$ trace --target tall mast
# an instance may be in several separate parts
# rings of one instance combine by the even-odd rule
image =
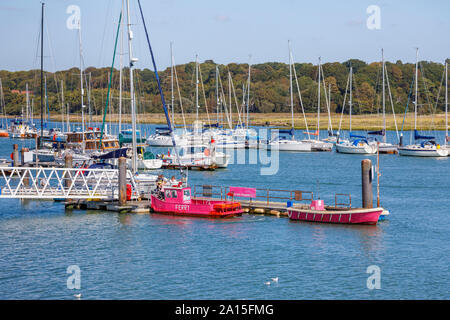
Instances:
[[[170,42],[171,61],[171,107],[172,119],[172,123],[173,127],[175,125],[174,120],[174,72],[173,53],[173,42]]]
[[[251,66],[250,62],[251,56],[250,54],[249,61],[248,79],[247,96],[247,102],[246,119],[246,129],[248,129],[249,121],[249,112],[250,92],[251,74]]]
[[[40,83],[41,81],[40,90],[41,99],[40,102],[41,124],[41,129],[39,142],[39,146],[36,146],[37,149],[40,149],[42,145],[43,129],[43,99],[44,101],[43,92],[43,33],[44,13],[44,3],[42,3],[41,14],[41,58]]]
[[[88,106],[89,122],[89,126],[92,126],[93,119],[92,118],[92,114],[91,97],[91,71],[89,74],[88,91]]]
[[[61,108],[61,116],[62,114],[61,122],[62,128],[61,128],[63,133],[65,132],[64,127],[64,104],[65,106],[64,99],[64,83],[62,79],[61,82],[61,103],[62,101]]]
[[[288,41],[289,55],[289,71],[290,89],[290,99],[291,113],[292,129],[294,129],[294,121],[293,102],[293,93],[292,74],[292,65],[291,48],[290,41]],[[294,140],[294,136],[292,136],[293,141]]]
[[[84,119],[84,97],[83,76],[83,70],[82,65],[83,61],[82,56],[82,46],[81,25],[81,20],[80,18],[78,25],[79,45],[80,68],[80,83],[81,99],[81,103],[82,123],[82,139],[83,143],[85,139],[84,134],[85,136]],[[83,149],[84,147],[84,142],[83,144]]]
[[[195,68],[196,76],[196,112],[196,119],[197,123],[196,125],[197,127],[198,123],[198,118],[199,100],[199,93],[198,86],[199,82],[198,77],[198,55],[196,54]],[[197,131],[198,129],[196,126],[195,130],[196,131],[195,134],[197,134]]]
[[[27,82],[26,84],[26,121],[29,121],[29,107],[30,109],[29,101],[28,84]]]
[[[383,142],[386,142],[386,123],[385,104],[385,70],[384,53],[384,49],[382,49],[382,103],[383,125],[384,133],[383,138]]]
[[[416,48],[416,56],[415,75],[415,99],[414,103],[415,107],[414,116],[414,128],[416,131],[417,123],[417,107],[418,99],[417,95],[418,93],[418,48]]]
[[[216,111],[217,123],[219,123],[219,94],[218,77],[218,65],[216,65],[215,80],[216,90],[215,88],[216,94]]]
[[[445,67],[446,86],[445,101],[445,115],[446,113],[445,125],[446,129],[445,130],[446,134],[445,135],[445,144],[447,147],[448,131],[448,64],[446,60]]]
[[[318,108],[317,113],[318,111],[317,124],[317,140],[319,140],[320,124],[320,98],[321,90],[320,92],[321,74],[321,57],[319,57],[318,83]]]
[[[352,75],[353,70],[351,66],[350,69],[350,90],[349,107],[349,123],[350,121],[349,131],[351,134],[352,128],[352,83],[353,73]]]
[[[130,84],[131,109],[132,119],[132,146],[133,150],[132,155],[132,169],[134,174],[137,170],[136,147],[137,142],[136,141],[136,122],[135,99],[133,79],[133,70],[134,64],[138,60],[135,58],[133,58],[132,51],[132,45],[133,33],[131,29],[131,25],[129,4],[129,0],[127,0],[127,7],[128,41],[129,60]]]
[[[119,121],[118,130],[119,134],[121,132],[122,122],[122,87],[123,79],[122,81],[123,75],[123,70],[122,72],[123,66],[123,30],[122,25],[123,23],[121,19],[120,26],[120,51],[119,55],[120,57],[119,62],[120,60],[119,69]],[[124,10],[124,1],[122,0],[122,14]]]

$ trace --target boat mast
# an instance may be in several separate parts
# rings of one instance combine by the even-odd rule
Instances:
[[[418,90],[418,50],[420,49],[416,48],[416,56],[415,75],[415,99],[414,103],[415,107],[414,112],[414,130],[416,130],[417,124],[417,110],[418,96],[417,98]]]
[[[119,134],[120,134],[122,126],[122,85],[123,79],[122,81],[123,75],[123,70],[122,72],[123,66],[123,30],[122,25],[123,23],[121,19],[120,24],[120,51],[119,55],[120,57],[119,62],[120,60],[119,69],[119,119],[118,130]],[[122,14],[124,10],[124,1],[122,0]]]
[[[250,99],[249,101],[250,96],[250,92],[251,74],[251,66],[250,62],[251,58],[251,54],[249,57],[249,62],[248,79],[247,96],[247,101],[246,120],[246,128],[248,131],[249,121],[249,105]]]
[[[321,92],[320,88],[321,78],[321,57],[319,57],[318,77],[318,99],[317,122],[317,140],[319,140],[319,139],[320,133],[319,135],[320,129],[320,96]]]
[[[4,98],[3,89],[1,78],[0,79],[0,101],[2,108],[2,116],[3,116],[2,120],[2,124],[3,126],[3,121],[7,122],[6,123],[6,128],[8,131],[8,122],[6,118],[5,102]]]
[[[40,81],[40,94],[41,98],[40,103],[41,123],[41,130],[40,134],[39,145],[35,148],[40,149],[42,145],[43,129],[43,98],[44,100],[43,93],[43,33],[44,13],[44,5],[45,5],[42,1],[41,14],[41,60]]]
[[[173,127],[175,125],[174,118],[174,75],[173,50],[173,42],[170,42],[171,61],[171,107],[172,119],[172,123]]]
[[[26,83],[26,120],[28,123],[29,119],[29,111],[28,113],[30,105],[29,104],[29,98],[28,87],[28,83]]]
[[[64,97],[64,83],[62,79],[61,81],[61,103],[62,101],[61,108],[61,112],[62,118],[61,116],[62,133],[64,133],[65,132],[64,127],[64,104],[65,106]]]
[[[292,67],[291,50],[291,46],[290,41],[288,41],[289,55],[289,71],[290,89],[290,99],[291,111],[291,115],[292,129],[294,129],[294,120],[293,101],[293,93],[292,74]],[[294,134],[293,136],[292,134],[292,140],[296,139],[295,138]]]
[[[350,68],[350,86],[349,91],[350,89],[349,106],[349,123],[350,121],[349,130],[349,131],[351,135],[352,127],[352,83],[353,73],[352,75],[353,70],[351,66]]]
[[[133,70],[134,64],[138,60],[135,58],[133,58],[132,51],[132,45],[133,33],[131,29],[131,25],[129,4],[129,0],[127,0],[127,7],[128,41],[129,56],[130,88],[131,106],[132,120],[132,149],[133,147],[132,154],[132,169],[134,174],[137,170],[136,147],[136,121],[135,104],[135,100],[133,80]]]
[[[385,104],[385,70],[384,53],[384,49],[382,49],[382,101],[383,125],[384,131],[383,138],[383,142],[386,143],[386,123]]]
[[[196,54],[195,66],[196,80],[196,116],[196,120],[195,135],[197,135],[198,127],[198,118],[199,100],[199,95],[198,86],[199,82],[198,77],[198,55]]]
[[[80,68],[80,83],[81,99],[81,103],[82,123],[82,143],[83,151],[85,147],[84,144],[85,137],[84,118],[84,97],[83,76],[83,72],[82,65],[83,61],[82,56],[82,46],[81,25],[81,19],[79,19],[78,24],[79,45]]]
[[[218,78],[218,65],[216,65],[215,79],[215,83],[216,89],[215,87],[216,95],[216,115],[217,123],[219,123],[219,95]]]
[[[445,102],[445,112],[446,116],[445,123],[445,133],[446,131],[445,138],[445,144],[447,147],[448,133],[448,64],[446,60],[445,67],[445,72],[446,82],[445,80],[446,85]]]

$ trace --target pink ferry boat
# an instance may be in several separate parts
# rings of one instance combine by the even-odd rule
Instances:
[[[291,220],[295,220],[327,223],[350,224],[368,224],[373,225],[377,224],[379,218],[383,211],[383,208],[372,208],[368,209],[364,208],[337,208],[329,207],[325,208],[323,200],[313,200],[310,205],[309,209],[288,207],[288,216]]]
[[[165,187],[160,193],[151,195],[151,207],[154,212],[158,213],[174,215],[203,217],[214,218],[223,218],[241,215],[243,212],[240,202],[221,200],[214,200],[206,198],[191,198],[191,187],[177,187],[173,186],[171,187]]]

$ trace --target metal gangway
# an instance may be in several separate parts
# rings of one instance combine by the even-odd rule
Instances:
[[[76,168],[54,168],[32,167],[0,167],[0,198],[35,199],[35,200],[44,199],[118,199],[118,189],[119,171],[116,169],[98,169]],[[133,196],[139,192],[139,188],[131,171],[127,170],[127,182],[131,187]]]

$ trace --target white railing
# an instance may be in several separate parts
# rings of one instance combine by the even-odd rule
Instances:
[[[51,168],[13,167],[0,167],[0,198],[42,199],[86,199],[93,198],[98,199],[118,199],[118,170],[113,169]],[[137,189],[135,181],[131,171],[127,170],[127,183],[131,185],[133,195],[137,194]]]

